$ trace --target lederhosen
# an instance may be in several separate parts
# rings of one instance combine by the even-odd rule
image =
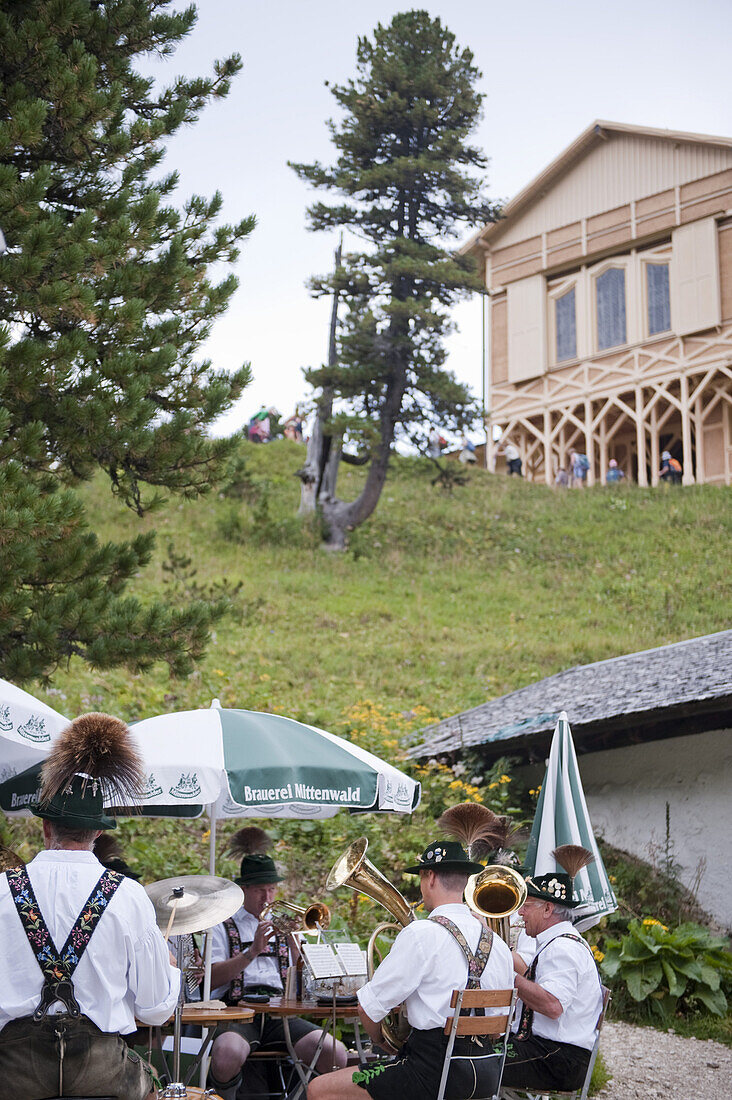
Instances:
[[[511,1085],[568,1090],[580,1087],[584,1080],[591,1053],[588,1049],[573,1044],[535,1035],[533,1031],[534,1010],[523,1004],[518,1030],[509,1043],[504,1072],[504,1084]],[[589,946],[581,936],[571,933],[563,933],[548,941],[536,954],[526,974],[528,980],[535,981],[539,955],[555,941],[561,938],[567,938],[580,942],[590,952]]]
[[[437,1095],[448,1039],[442,1027],[422,1030],[413,1028],[396,1061],[366,1065],[352,1078],[376,1100],[391,1100],[397,1095],[403,1100],[429,1100]],[[446,1098],[493,1095],[492,1085],[497,1068],[490,1041],[479,1037],[463,1037],[456,1040],[446,1091]],[[444,916],[438,915],[428,918],[443,927],[453,936],[465,957],[468,967],[467,989],[478,988],[493,945],[493,932],[483,928],[475,954],[471,951],[463,934],[457,925]]]
[[[18,1070],[15,1044],[20,1036],[27,1040],[28,1046],[44,1064],[44,1073],[38,1073],[38,1067],[26,1067],[26,1087],[33,1088],[31,1077],[46,1079],[52,1066],[59,1094],[63,1093],[65,1066],[75,1088],[80,1085],[85,1092],[88,1086],[84,1076],[98,1072],[100,1063],[108,1084],[114,1081],[122,1086],[119,1096],[144,1095],[137,1086],[144,1078],[142,1059],[129,1051],[118,1033],[103,1033],[81,1010],[74,991],[73,976],[99,922],[125,876],[107,869],[103,872],[81,910],[60,953],[56,948],[37,901],[27,870],[22,868],[8,871],[6,875],[11,895],[30,946],[43,974],[41,997],[33,1015],[9,1022],[0,1034],[0,1069],[11,1074]],[[60,1001],[63,1012],[49,1015],[49,1010]],[[22,1086],[13,1096],[24,1095]],[[99,1058],[93,1055],[96,1047]]]
[[[237,1005],[245,993],[263,992],[272,995],[280,995],[284,993],[289,962],[289,951],[286,938],[276,934],[267,951],[261,952],[259,958],[274,958],[277,963],[283,989],[262,985],[245,984],[243,972],[236,976],[231,982],[228,990],[223,999],[227,1005]],[[233,919],[229,917],[224,923],[228,939],[230,957],[234,957],[244,952],[251,946],[253,941],[242,942],[239,930]]]

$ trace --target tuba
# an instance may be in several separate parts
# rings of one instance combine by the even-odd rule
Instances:
[[[283,935],[299,931],[310,933],[316,933],[321,930],[328,928],[331,918],[330,908],[324,902],[314,902],[306,907],[282,900],[271,902],[262,911],[259,919],[271,922],[276,931]]]
[[[465,902],[473,912],[486,918],[490,928],[510,946],[510,931],[509,916],[522,906],[527,896],[527,888],[523,876],[511,866],[500,864],[493,864],[485,867],[483,871],[471,876],[468,881],[464,895]]]
[[[349,846],[332,867],[326,882],[326,889],[333,890],[346,886],[371,898],[386,908],[397,923],[384,922],[376,926],[370,937],[367,951],[368,979],[373,977],[377,937],[388,930],[401,929],[416,919],[412,908],[400,892],[366,857],[368,842],[367,837],[360,837]],[[405,1010],[399,1009],[389,1014],[382,1022],[382,1031],[387,1042],[396,1050],[400,1049],[410,1032]]]

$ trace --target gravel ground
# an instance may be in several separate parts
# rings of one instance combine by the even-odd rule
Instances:
[[[596,1100],[720,1100],[729,1095],[732,1076],[732,1049],[710,1040],[701,1040],[634,1026],[623,1022],[605,1022],[601,1033],[600,1050],[613,1080],[596,1096]]]

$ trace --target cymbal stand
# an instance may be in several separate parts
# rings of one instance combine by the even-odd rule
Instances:
[[[181,1032],[182,1011],[184,1000],[184,984],[182,976],[183,965],[183,937],[178,935],[176,951],[176,964],[181,973],[181,983],[174,1015],[173,1054],[173,1081],[159,1094],[160,1100],[173,1100],[173,1098],[184,1098],[188,1096],[185,1084],[181,1083],[180,1064]],[[185,887],[181,886],[173,889],[173,895],[179,899],[183,897]]]

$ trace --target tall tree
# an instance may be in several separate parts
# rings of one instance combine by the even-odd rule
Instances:
[[[134,66],[144,54],[169,55],[195,25],[195,7],[171,12],[169,0],[16,0],[0,9],[0,223],[9,248],[0,261],[0,443],[2,531],[0,538],[0,671],[18,680],[45,675],[60,661],[76,653],[102,668],[124,663],[138,669],[161,657],[181,674],[201,652],[221,604],[172,609],[123,596],[125,585],[149,559],[153,542],[148,534],[125,544],[98,544],[73,488],[102,469],[116,494],[141,516],[168,491],[194,496],[210,489],[234,441],[209,439],[208,425],[237,399],[250,378],[247,365],[229,376],[196,354],[236,287],[232,273],[211,279],[211,269],[232,264],[255,219],[249,217],[234,226],[219,223],[221,196],[190,198],[179,208],[172,202],[178,175],[158,173],[166,138],[197,119],[207,101],[224,96],[241,64],[238,54],[216,64],[212,77],[177,80],[160,90]]]
[[[329,397],[319,405],[321,418],[328,418],[328,404],[338,410],[321,429],[352,443],[369,464],[364,487],[356,501],[340,501],[332,491],[319,497],[330,545],[343,547],[348,530],[364,522],[378,505],[394,443],[401,434],[422,446],[431,423],[458,430],[474,421],[477,411],[470,393],[444,366],[446,354],[443,339],[450,328],[448,308],[463,296],[482,287],[469,259],[448,250],[448,244],[465,225],[481,224],[496,217],[498,208],[484,197],[482,177],[474,173],[487,167],[486,157],[466,140],[480,118],[482,97],[475,89],[480,76],[469,50],[457,47],[453,33],[423,10],[397,14],[388,26],[377,25],[372,39],[358,39],[356,78],[331,89],[344,117],[328,124],[338,155],[334,165],[292,164],[299,177],[316,187],[344,197],[336,204],[315,203],[308,211],[313,231],[345,227],[365,242],[364,250],[347,254],[333,276],[312,280],[315,295],[338,292],[349,306],[339,336],[337,361],[308,372],[307,379]]]

